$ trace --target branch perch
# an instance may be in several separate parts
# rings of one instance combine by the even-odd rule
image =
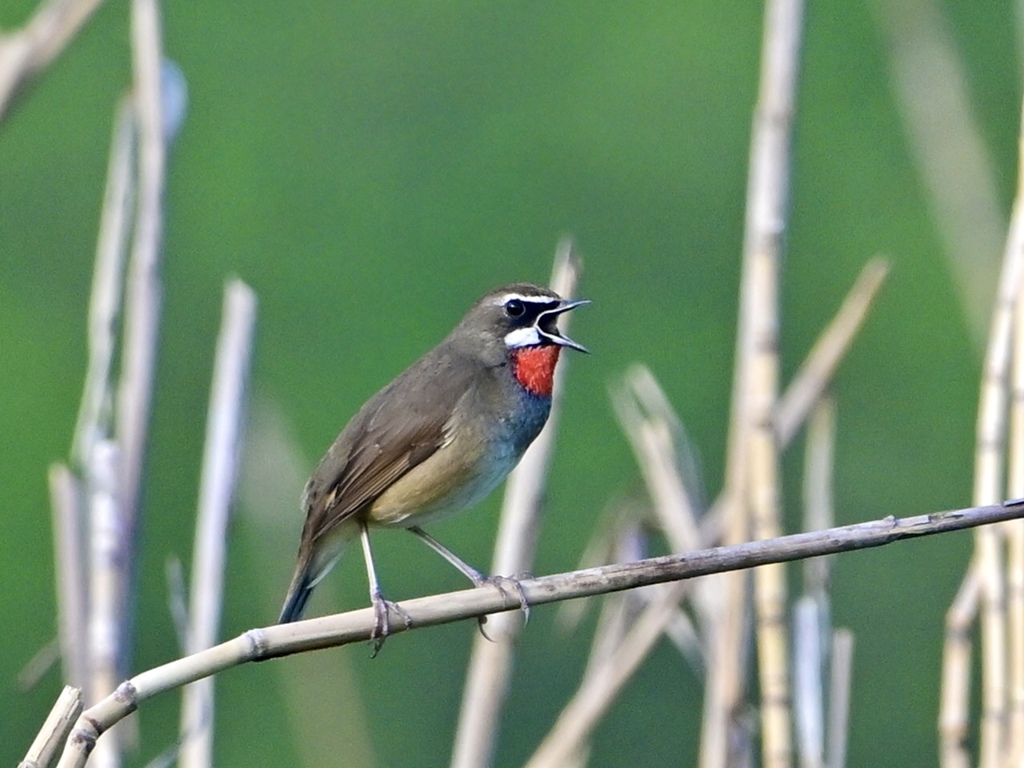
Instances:
[[[1024,500],[1000,504],[899,518],[892,517],[853,525],[716,548],[524,580],[520,584],[530,604],[537,605],[763,565],[886,545],[895,541],[1024,518]],[[374,626],[374,611],[369,608],[288,624],[250,630],[232,640],[193,655],[147,670],[121,684],[116,691],[85,711],[76,722],[57,768],[83,767],[99,736],[151,697],[249,661],[260,661],[302,652],[369,640]],[[414,627],[426,627],[518,608],[520,602],[493,586],[402,601],[402,605]],[[407,631],[400,622],[394,632]]]

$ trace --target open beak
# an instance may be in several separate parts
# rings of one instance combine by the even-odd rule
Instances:
[[[591,303],[590,300],[563,301],[559,305],[552,309],[542,312],[538,317],[535,325],[542,338],[552,343],[577,350],[584,353],[590,352],[584,346],[563,335],[557,327],[557,317],[562,314],[577,307]]]

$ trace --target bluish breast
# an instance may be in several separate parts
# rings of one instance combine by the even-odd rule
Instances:
[[[515,453],[520,456],[541,431],[549,416],[551,405],[551,398],[534,394],[521,388],[518,392],[518,401],[517,406],[507,419],[507,438],[514,448]]]

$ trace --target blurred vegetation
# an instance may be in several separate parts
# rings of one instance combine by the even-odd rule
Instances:
[[[587,266],[581,293],[595,302],[575,318],[572,334],[595,353],[573,360],[536,572],[570,570],[608,500],[638,488],[637,473],[607,404],[606,385],[634,360],[647,362],[667,389],[699,447],[709,492],[720,487],[731,375],[749,128],[757,81],[762,8],[743,2],[540,3],[277,3],[248,6],[219,2],[165,4],[165,49],[189,78],[190,114],[171,157],[165,266],[165,317],[149,464],[135,670],[177,656],[164,579],[165,558],[189,555],[211,359],[224,277],[236,273],[258,290],[261,304],[253,390],[281,416],[306,455],[305,472],[365,398],[440,338],[480,293],[507,280],[546,280],[557,238],[575,234]],[[887,253],[894,271],[838,379],[837,523],[968,505],[978,361],[892,99],[882,36],[862,4],[816,3],[809,6],[784,289],[782,344],[786,373],[793,371],[869,255]],[[17,672],[55,633],[46,466],[67,455],[84,368],[85,315],[114,105],[130,79],[126,2],[110,2],[0,127],[0,433],[4,435],[2,470],[5,651],[0,660],[0,763],[19,760],[59,689],[54,669],[31,691],[18,690]],[[339,754],[300,744],[294,724],[302,719],[329,744],[368,723],[361,747],[351,740],[350,764],[403,765],[442,765],[449,755],[473,623],[394,638],[377,661],[359,646],[229,671],[218,682],[217,765],[346,765]],[[942,620],[969,553],[969,535],[952,535],[837,558],[833,586],[835,620],[857,634],[849,765],[933,765]],[[595,738],[593,766],[692,764],[699,725],[700,683],[665,643],[625,692]],[[984,138],[997,162],[1000,199],[1008,210],[1015,179],[1019,91],[1012,4],[945,2]],[[553,631],[553,610],[540,609],[523,635],[498,763],[516,766],[529,754],[572,690],[582,666],[587,640]],[[299,477],[281,490],[280,520],[271,526],[240,509],[232,543],[224,636],[274,620],[287,584],[301,523]],[[380,570],[392,598],[463,587],[459,577],[410,537],[384,534],[377,543]],[[441,538],[469,561],[487,566],[498,495],[476,512],[438,526]],[[142,765],[176,738],[178,696],[165,696],[142,708],[142,748],[129,764]],[[354,552],[312,603],[313,614],[365,603],[363,567]],[[799,444],[787,460],[787,520],[799,523]],[[319,712],[299,710],[284,681],[324,692]],[[0,7],[0,28],[21,24],[35,3],[11,0]]]

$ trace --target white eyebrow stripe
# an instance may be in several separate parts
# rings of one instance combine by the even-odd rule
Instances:
[[[516,299],[525,302],[535,304],[556,304],[561,300],[552,296],[544,296],[535,294],[531,295],[527,295],[515,293],[509,293],[497,298],[494,303],[499,306],[503,306],[509,301]]]
[[[505,335],[504,340],[506,347],[510,349],[534,346],[541,344],[541,336],[538,330],[535,326],[528,326],[530,327],[518,328]]]

